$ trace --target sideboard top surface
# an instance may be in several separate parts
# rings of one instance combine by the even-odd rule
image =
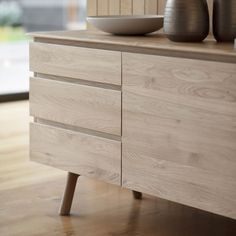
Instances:
[[[116,36],[97,31],[80,30],[82,31],[61,31],[45,32],[31,33],[30,36],[33,37],[35,41],[42,42],[79,46],[112,50],[127,52],[143,53],[150,54],[168,56],[189,58],[206,60],[228,62],[236,63],[236,50],[234,47],[233,43],[218,43],[211,37],[207,38],[204,42],[198,43],[177,43],[169,41],[163,34],[156,33],[145,36]]]

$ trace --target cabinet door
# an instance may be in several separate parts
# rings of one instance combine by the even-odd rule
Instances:
[[[155,56],[127,53],[123,54],[123,92],[122,169],[122,186],[184,204],[220,214],[236,219],[236,65],[223,63],[186,59]]]

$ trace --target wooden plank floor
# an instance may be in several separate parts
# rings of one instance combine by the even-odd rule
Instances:
[[[65,182],[66,173],[41,165],[29,162],[28,155],[28,102],[16,102],[7,104],[0,104],[0,236],[37,236],[41,235],[54,236],[71,236],[75,235],[88,236],[119,236],[141,235],[150,236],[154,235],[161,236],[232,236],[236,235],[236,221],[184,206],[167,201],[145,195],[142,201],[134,200],[130,191],[118,187],[87,179],[82,177],[79,181],[76,191],[71,217],[60,217],[57,213],[61,198]]]

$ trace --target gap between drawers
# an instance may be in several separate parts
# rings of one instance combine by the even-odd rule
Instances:
[[[34,123],[42,124],[51,126],[59,128],[81,133],[93,136],[95,136],[99,137],[116,141],[121,141],[121,136],[110,134],[98,131],[85,128],[71,125],[61,123],[54,121],[50,121],[45,119],[34,117]]]
[[[37,73],[34,73],[34,78],[39,78],[53,80],[57,81],[70,83],[82,85],[94,87],[106,89],[118,91],[121,91],[121,85],[117,85],[104,83],[91,81],[79,79],[72,78],[61,76],[56,76],[47,74],[39,73],[35,72]]]

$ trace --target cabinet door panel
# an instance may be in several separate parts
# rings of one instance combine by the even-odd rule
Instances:
[[[236,64],[231,64],[176,58],[163,57],[147,55],[124,53],[123,58],[123,111],[122,150],[123,186],[184,204],[227,216],[236,218],[236,94]]]

